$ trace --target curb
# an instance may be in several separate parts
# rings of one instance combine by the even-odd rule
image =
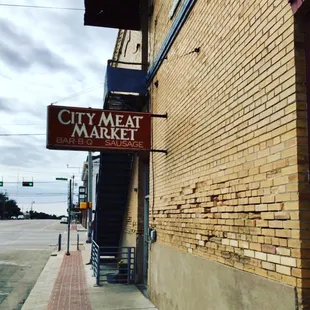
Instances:
[[[64,251],[57,252],[53,251],[51,255],[41,273],[30,293],[21,309],[24,310],[40,310],[47,309],[50,297],[62,263],[64,254]]]

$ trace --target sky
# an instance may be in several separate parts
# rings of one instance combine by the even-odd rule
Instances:
[[[66,181],[56,181],[56,177],[69,178],[74,175],[76,182],[75,193],[81,182],[82,167],[88,152],[46,150],[46,110],[50,103],[67,106],[102,108],[103,85],[107,60],[112,56],[118,30],[83,26],[84,10],[84,0],[0,0],[0,181],[3,178],[4,186],[0,188],[0,192],[7,192],[9,197],[16,200],[20,208],[25,212],[30,210],[31,204],[34,211],[59,215],[66,214],[68,185]],[[72,8],[81,8],[81,11],[71,10],[57,10],[1,6],[1,3],[16,5],[27,5]],[[22,187],[22,180],[34,182],[34,187]],[[36,134],[32,136],[20,136],[20,134]]]

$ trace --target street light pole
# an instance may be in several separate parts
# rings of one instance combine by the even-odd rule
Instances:
[[[72,205],[70,206],[73,206],[74,202],[74,191],[75,185],[74,178],[75,180],[75,176],[73,173],[72,180],[72,190],[71,194],[72,196],[71,201]]]
[[[92,153],[90,152],[88,152],[88,196],[88,204],[89,202],[88,211],[88,234],[87,243],[91,243],[92,241],[92,177],[93,171]]]
[[[35,201],[33,201],[31,202],[30,215],[30,219],[32,219],[33,203],[34,205]]]

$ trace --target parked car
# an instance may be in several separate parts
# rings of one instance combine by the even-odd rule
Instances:
[[[20,220],[24,220],[25,218],[25,216],[23,215],[19,215],[17,219]]]
[[[67,224],[68,222],[68,218],[66,217],[62,217],[60,221],[61,224]]]
[[[18,218],[16,216],[12,216],[11,218],[12,220],[16,220]]]

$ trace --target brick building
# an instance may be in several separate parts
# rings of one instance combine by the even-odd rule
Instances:
[[[149,23],[149,68],[147,77],[151,112],[157,114],[168,114],[168,119],[153,119],[153,149],[167,150],[168,154],[151,152],[149,156],[133,156],[129,179],[131,185],[118,188],[125,193],[126,205],[122,211],[123,221],[119,235],[120,245],[137,246],[139,282],[147,284],[150,299],[161,309],[209,310],[226,309],[310,309],[310,197],[308,176],[309,166],[309,140],[306,102],[310,100],[310,28],[309,1],[263,0],[242,1],[170,0],[157,0],[153,2]],[[114,61],[141,62],[141,32],[120,29],[113,56]],[[157,231],[157,242],[146,243],[148,226]],[[110,160],[106,155],[100,159],[102,165]]]

